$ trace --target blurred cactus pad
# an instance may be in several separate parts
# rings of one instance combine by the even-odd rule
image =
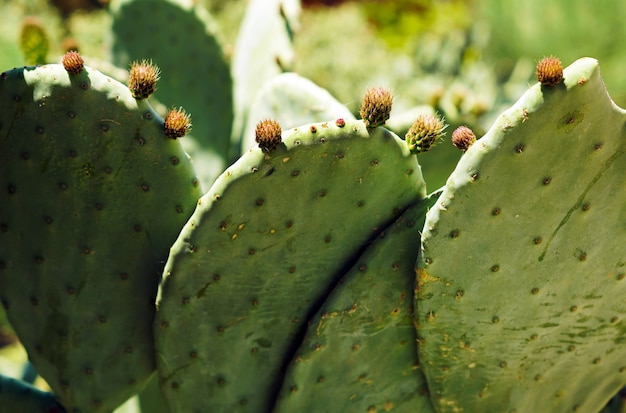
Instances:
[[[177,0],[17,0],[0,4],[0,333],[0,412],[66,413],[515,412],[626,412],[626,111],[623,42],[623,5],[600,9],[580,0],[543,3],[536,0],[504,6],[497,1]]]

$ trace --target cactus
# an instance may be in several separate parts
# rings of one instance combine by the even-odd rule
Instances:
[[[626,151],[624,126],[626,112],[615,106],[606,93],[596,59],[579,59],[564,71],[564,83],[536,84],[511,108],[502,114],[484,137],[476,141],[463,156],[448,182],[437,206],[428,212],[423,235],[423,258],[418,272],[419,286],[416,299],[419,349],[434,406],[441,412],[468,411],[496,412],[515,411],[598,411],[626,382],[626,364],[624,360],[625,269]]]
[[[420,234],[426,211],[438,197],[433,196],[406,210],[393,225],[380,232],[379,236],[355,262],[352,268],[347,272],[310,322],[306,335],[287,370],[278,401],[274,412],[361,412],[394,411],[421,413],[434,412],[429,398],[425,379],[414,346],[416,334],[413,324],[414,265],[419,251]]]
[[[216,24],[206,10],[185,0],[116,0],[111,2],[113,42],[112,51],[114,62],[121,67],[127,66],[133,61],[149,57],[161,70],[163,77],[154,96],[165,106],[182,105],[194,116],[194,130],[190,138],[183,142],[183,146],[196,162],[200,180],[207,189],[228,163],[232,118],[233,120],[232,84],[229,66],[223,53]],[[150,33],[150,42],[136,33]]]
[[[125,86],[86,66],[77,74],[68,73],[62,65],[48,65],[37,68],[29,67],[4,72],[0,77],[0,286],[0,298],[9,318],[39,373],[49,384],[63,405],[72,412],[108,412],[138,391],[155,370],[151,325],[159,275],[170,245],[191,213],[200,194],[191,164],[177,141],[165,136],[163,121],[145,101],[136,101]]]
[[[251,149],[223,174],[199,202],[198,207],[175,243],[166,266],[159,295],[155,332],[158,366],[164,392],[174,411],[268,411],[279,389],[282,373],[310,319],[328,292],[356,257],[361,247],[373,238],[411,204],[424,197],[425,189],[416,159],[398,137],[382,128],[366,128],[363,121],[339,121],[311,124],[283,132],[281,145],[272,150]],[[205,320],[202,330],[196,330],[198,320]],[[193,341],[180,340],[193,333]]]
[[[155,375],[145,386],[138,395],[137,399],[140,406],[140,411],[146,413],[171,413],[167,402],[164,397],[160,387],[158,375]]]
[[[478,141],[497,114],[532,71],[520,60],[508,81],[479,58],[487,39],[480,25],[420,36],[408,55],[385,48],[353,2],[318,15],[306,14],[294,46],[300,6],[297,0],[250,0],[242,24],[221,25],[240,37],[231,51],[200,0],[113,0],[109,12],[68,16],[38,11],[46,0],[17,0],[0,6],[8,23],[0,31],[0,58],[6,68],[24,65],[16,47],[23,17],[38,12],[50,36],[50,57],[58,53],[62,37],[73,34],[93,57],[67,53],[60,64],[9,70],[0,77],[0,300],[41,377],[33,382],[46,393],[24,386],[33,376],[23,351],[19,359],[0,365],[3,374],[22,378],[21,383],[0,378],[0,409],[87,412],[297,411],[598,411],[626,382],[623,358],[624,270],[624,111],[614,106],[603,89],[596,61],[585,59],[565,69],[551,57],[537,67],[538,83]],[[399,96],[374,92],[387,100],[364,107],[361,121],[302,74],[329,88],[356,114],[355,103],[366,84],[390,84]],[[106,68],[123,80],[131,67],[129,89],[92,69],[108,46],[116,65]],[[452,145],[441,138],[444,123],[421,117],[405,136],[418,104],[426,115],[441,113],[452,125]],[[426,198],[420,164],[433,188],[446,181],[458,158],[462,158],[444,189]],[[603,411],[619,411],[623,403],[618,393]],[[100,26],[112,19],[113,38],[102,38]],[[145,71],[144,58],[163,70]],[[225,166],[241,155],[245,153],[213,183]],[[234,3],[220,0],[213,12]],[[431,135],[418,127],[435,126]],[[280,72],[300,67],[300,74]],[[445,143],[424,154],[438,140]]]

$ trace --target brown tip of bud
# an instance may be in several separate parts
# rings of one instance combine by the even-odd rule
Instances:
[[[63,56],[62,63],[66,71],[72,74],[77,75],[83,70],[84,66],[84,61],[80,54],[74,50],[73,51],[69,51]]]
[[[255,139],[261,149],[267,152],[273,151],[282,141],[282,130],[280,125],[277,121],[270,119],[266,119],[257,123],[255,131]]]
[[[156,84],[160,77],[160,69],[150,61],[146,60],[142,60],[141,62],[132,62],[130,72],[128,83],[128,86],[134,98],[139,100],[148,98],[156,89]]]
[[[374,88],[371,88],[366,91],[360,111],[360,115],[367,128],[373,128],[384,124],[389,118],[392,107],[393,97],[391,93],[388,89],[381,87]]]
[[[418,154],[426,152],[433,146],[443,137],[446,126],[442,118],[435,114],[420,114],[405,136],[405,139],[409,149],[414,154]]]
[[[460,126],[452,133],[451,140],[455,147],[465,152],[476,140],[476,136],[471,129],[466,126]]]
[[[164,128],[166,136],[172,139],[176,139],[185,136],[191,129],[192,124],[190,115],[185,112],[183,108],[177,109],[170,109],[167,113],[164,122]]]
[[[561,61],[555,57],[552,56],[543,58],[537,65],[536,72],[538,80],[543,86],[547,86],[552,87],[557,85],[563,81],[563,67]]]

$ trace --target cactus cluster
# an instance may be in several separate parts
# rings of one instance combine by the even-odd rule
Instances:
[[[408,412],[599,411],[626,383],[624,314],[626,175],[626,111],[616,106],[607,94],[595,59],[583,58],[564,68],[554,56],[541,60],[536,67],[537,81],[483,133],[470,123],[454,126],[448,146],[461,158],[444,186],[428,194],[420,161],[435,144],[442,142],[449,127],[437,110],[416,112],[403,138],[384,126],[392,123],[394,96],[385,86],[365,90],[358,116],[313,82],[295,73],[281,73],[292,64],[291,42],[300,9],[297,0],[250,1],[231,66],[212,19],[201,5],[181,0],[114,0],[111,5],[114,62],[129,69],[125,84],[90,66],[88,57],[72,49],[56,63],[10,69],[0,74],[0,303],[46,390],[0,374],[0,405],[13,411],[109,413],[137,395],[134,412]],[[153,45],[136,37],[137,29],[155,32]],[[168,21],[173,31],[154,29]],[[201,79],[208,87],[193,87]]]

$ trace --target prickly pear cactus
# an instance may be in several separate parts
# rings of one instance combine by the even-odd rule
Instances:
[[[200,194],[192,167],[178,140],[166,138],[162,119],[144,101],[135,101],[125,86],[87,67],[71,75],[60,64],[37,67],[27,67],[4,72],[0,77],[0,299],[13,326],[39,373],[49,384],[63,405],[72,412],[109,412],[139,390],[153,373],[155,366],[151,324],[159,275],[171,244],[190,215]]]
[[[417,316],[419,350],[434,405],[440,412],[473,412],[598,411],[626,382],[626,278],[626,152],[625,111],[615,106],[605,91],[596,59],[579,59],[564,71],[564,82],[552,86],[535,84],[513,107],[501,115],[486,135],[467,150],[449,180],[436,206],[427,215],[423,239],[423,258],[418,274]]]
[[[420,233],[431,199],[426,199],[406,210],[398,220],[380,234],[342,279],[309,324],[305,338],[288,368],[275,412],[380,412],[385,411],[423,413],[434,412],[415,348],[416,336],[413,320],[414,265],[419,251]]]
[[[350,267],[364,246],[409,206],[426,196],[419,166],[401,139],[383,128],[366,128],[363,122],[339,119],[333,122],[312,124],[283,132],[281,144],[250,150],[224,172],[203,198],[173,247],[164,272],[164,280],[159,293],[155,333],[158,366],[165,395],[175,412],[258,412],[269,411],[280,389],[283,370],[292,357],[310,319],[315,313],[328,293]]]

